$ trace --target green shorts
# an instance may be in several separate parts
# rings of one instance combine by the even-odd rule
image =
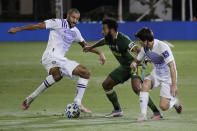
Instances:
[[[130,70],[132,69],[128,66],[119,65],[121,66],[118,67],[109,74],[110,77],[114,80],[116,84],[123,83],[129,79],[129,78],[133,79],[134,78],[138,78],[143,82],[145,70],[146,68],[146,66],[142,65],[138,66],[134,69]]]

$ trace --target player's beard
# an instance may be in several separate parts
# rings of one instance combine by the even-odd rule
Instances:
[[[112,42],[113,41],[113,37],[111,33],[110,32],[105,36],[105,40],[109,42]]]
[[[69,27],[71,28],[75,27],[76,23],[72,22],[71,22],[68,20]]]

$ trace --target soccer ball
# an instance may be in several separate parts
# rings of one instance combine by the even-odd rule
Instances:
[[[80,110],[77,104],[73,103],[72,104],[68,104],[65,109],[65,115],[69,118],[78,118],[80,115]]]

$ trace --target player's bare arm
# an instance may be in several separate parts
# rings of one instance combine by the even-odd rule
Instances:
[[[105,39],[104,38],[98,41],[94,44],[90,46],[87,46],[87,44],[84,48],[84,52],[87,52],[97,47],[105,45]]]
[[[98,50],[95,48],[91,48],[89,51],[93,53],[98,54],[100,57],[100,62],[102,66],[104,64],[106,59],[103,53]],[[79,43],[82,47],[84,51],[86,47],[89,47],[87,43],[84,41]],[[86,50],[85,52],[87,52]]]
[[[129,51],[133,52],[137,52],[137,54],[141,51],[139,47],[136,45],[132,48],[133,49]]]
[[[14,34],[20,31],[25,30],[35,30],[42,29],[46,29],[46,27],[45,22],[43,22],[36,24],[32,24],[18,27],[12,28],[8,31],[8,33],[13,34]]]
[[[131,63],[130,68],[135,68],[136,66],[142,62],[137,60],[137,57],[135,53],[139,54],[139,52],[141,51],[139,47],[135,45],[132,49],[128,50],[129,53],[130,53],[130,55],[132,55],[134,59],[134,61]],[[134,53],[134,52],[136,52]]]
[[[178,91],[177,92],[176,81],[176,72],[175,67],[173,61],[172,61],[168,63],[169,68],[170,68],[171,77],[172,83],[171,92],[172,96],[176,97],[174,96],[176,96]]]

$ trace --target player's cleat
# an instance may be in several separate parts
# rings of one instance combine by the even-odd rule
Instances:
[[[33,99],[31,97],[27,97],[23,102],[22,104],[22,108],[23,110],[27,110],[32,102],[33,102]]]
[[[113,110],[115,111],[111,111],[113,112],[104,116],[108,118],[115,117],[122,117],[123,115],[123,111],[121,110]]]
[[[81,112],[89,114],[93,113],[92,112],[92,111],[86,108],[81,104],[79,107]]]
[[[154,120],[163,118],[163,116],[159,111],[158,113],[154,113],[152,117],[151,116],[151,120]]]
[[[147,118],[145,114],[140,114],[140,115],[136,121],[138,122],[142,122],[147,120]]]
[[[180,114],[182,113],[182,105],[180,104],[176,105],[174,105],[174,107],[177,113]]]

